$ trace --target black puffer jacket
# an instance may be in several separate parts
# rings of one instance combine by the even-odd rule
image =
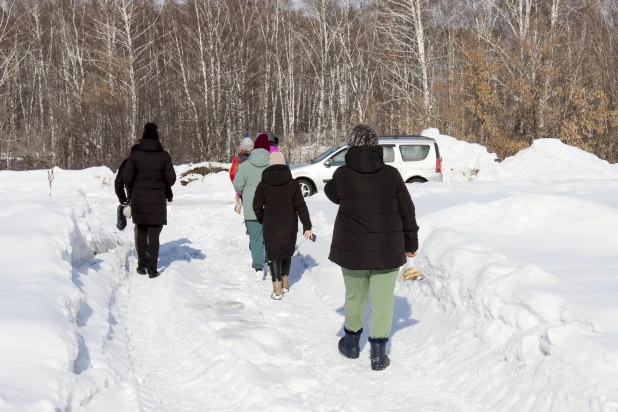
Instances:
[[[275,261],[289,259],[294,254],[298,229],[298,218],[302,221],[304,231],[311,230],[311,223],[308,210],[298,182],[294,180],[288,167],[284,165],[273,165],[263,170],[262,181],[258,184],[253,202],[253,208],[258,221],[263,225],[264,240],[268,260]]]
[[[166,187],[172,188],[176,180],[176,175],[169,154],[163,150],[161,143],[157,140],[151,139],[144,139],[138,144],[138,149],[132,152],[124,168],[123,179],[131,198],[128,199],[131,204],[133,223],[138,224],[161,225],[167,225]]]
[[[414,204],[399,172],[394,168],[384,164],[382,147],[351,147],[346,154],[346,165],[337,169],[325,188],[326,195],[333,202],[340,205],[335,225],[329,259],[344,268],[352,270],[385,270],[397,268],[406,262],[405,252],[416,252],[418,248],[418,227],[416,221]]]
[[[128,203],[128,198],[131,198],[131,194],[128,188],[126,188],[126,194],[125,191],[125,186],[123,176],[124,170],[127,163],[129,159],[128,158],[123,161],[118,169],[117,174],[115,180],[115,192],[118,198],[120,204]],[[165,195],[166,199],[173,199],[173,192],[170,186],[166,184],[165,191]],[[132,147],[131,151],[137,150],[138,146],[137,144]]]

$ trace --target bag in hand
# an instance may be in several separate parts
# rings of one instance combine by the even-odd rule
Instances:
[[[403,279],[405,281],[412,280],[410,281],[419,280],[425,280],[425,278],[421,272],[415,267],[414,263],[413,258],[408,257],[407,262],[404,266]]]
[[[126,228],[127,224],[127,220],[125,216],[124,215],[124,210],[125,206],[121,205],[120,204],[117,208],[117,225],[116,225],[119,230],[123,230]]]
[[[241,199],[237,197],[235,201],[234,211],[235,209],[236,213],[241,214],[242,210],[242,205],[243,207],[242,201]]]

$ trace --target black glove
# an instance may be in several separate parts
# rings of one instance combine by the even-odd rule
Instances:
[[[124,215],[124,210],[123,210],[125,206],[121,205],[120,204],[117,208],[117,225],[116,225],[119,230],[123,230],[126,228],[127,224],[127,220],[125,216]]]

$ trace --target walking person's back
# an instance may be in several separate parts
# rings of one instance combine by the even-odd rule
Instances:
[[[384,164],[383,149],[379,146],[377,134],[370,126],[361,124],[351,128],[348,139],[349,150],[346,155],[346,165],[337,169],[325,188],[325,193],[330,200],[339,205],[329,259],[342,267],[346,292],[344,309],[345,319],[344,327],[345,335],[339,343],[339,352],[352,359],[359,358],[359,340],[362,332],[366,302],[368,295],[371,303],[371,310],[369,322],[369,339],[371,346],[371,361],[373,370],[380,370],[390,365],[385,350],[391,328],[394,308],[394,290],[399,267],[406,263],[406,255],[414,256],[418,248],[417,227],[414,205],[402,177],[396,169]]]
[[[262,175],[262,179],[257,188],[253,202],[253,208],[257,219],[263,226],[264,239],[267,257],[270,262],[273,285],[272,299],[280,300],[283,294],[289,290],[289,277],[291,265],[291,259],[295,250],[299,217],[303,225],[303,231],[306,238],[311,238],[311,223],[308,210],[298,182],[292,178],[291,170],[286,166],[284,155],[278,152],[270,153],[269,167],[265,169]]]
[[[158,138],[157,126],[151,122],[145,125],[143,138],[136,151],[132,151],[123,174],[123,179],[131,194],[130,203],[133,221],[137,226],[137,239],[136,246],[138,254],[138,273],[142,274],[146,266],[150,278],[158,276],[157,267],[159,248],[159,238],[163,225],[167,225],[167,200],[166,193],[169,193],[176,180],[176,175],[169,154],[165,152]]]
[[[258,185],[262,179],[262,173],[269,163],[269,155],[270,145],[267,134],[259,134],[254,144],[254,149],[247,160],[241,164],[234,178],[233,185],[237,193],[243,197],[243,203],[248,206],[243,208],[245,221],[250,239],[250,246],[252,258],[252,266],[255,271],[255,280],[259,281],[263,279],[263,231],[262,226],[257,219],[254,211],[252,207],[254,196]]]

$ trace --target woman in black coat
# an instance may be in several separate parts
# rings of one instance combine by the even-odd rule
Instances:
[[[131,196],[130,189],[125,186],[123,175],[129,158],[126,158],[121,164],[118,169],[114,184],[115,188],[115,192],[118,198],[120,205],[120,214],[124,210],[121,208],[128,205],[128,200]],[[170,186],[166,184],[165,191],[165,196],[168,202],[173,202],[173,192]],[[137,244],[137,237],[138,229],[137,225],[134,225],[134,232],[135,244]],[[139,146],[140,140],[131,148],[131,152],[136,151]],[[145,274],[145,265],[139,269],[140,274]],[[148,248],[147,253],[148,255]]]
[[[394,308],[394,291],[399,267],[406,263],[406,256],[415,257],[418,247],[418,229],[413,202],[400,173],[394,168],[384,164],[383,149],[379,144],[377,133],[370,125],[360,124],[351,129],[348,138],[348,151],[345,157],[346,165],[337,169],[325,188],[325,194],[334,203],[338,204],[339,208],[335,223],[329,259],[342,267],[346,292],[344,310],[345,320],[344,327],[345,337],[339,341],[339,350],[344,356],[354,359],[359,357],[359,342],[362,331],[367,297],[369,295],[371,310],[369,321],[369,334],[371,365],[373,370],[382,370],[390,364],[385,352],[386,345],[391,330]]]
[[[276,300],[280,300],[283,293],[289,291],[289,276],[291,264],[291,258],[294,254],[298,229],[299,217],[303,225],[304,236],[308,239],[312,239],[311,224],[308,210],[298,182],[292,178],[291,172],[287,166],[283,154],[275,151],[270,156],[269,166],[263,171],[262,180],[257,187],[253,203],[253,208],[258,221],[263,225],[263,234],[267,257],[269,261],[273,284],[273,293],[271,297]]]
[[[129,158],[126,158],[121,164],[118,169],[114,184],[115,188],[115,192],[118,198],[120,205],[128,205],[128,200],[131,196],[129,189],[125,185],[123,176],[125,168]],[[173,201],[173,192],[170,186],[166,185],[165,190],[165,196],[169,203]],[[131,148],[131,152],[132,152],[138,149],[140,141]]]
[[[163,225],[167,225],[167,205],[166,188],[171,188],[176,180],[176,176],[169,153],[165,152],[158,138],[157,126],[152,123],[147,123],[144,129],[143,137],[136,150],[131,152],[123,173],[123,179],[130,197],[128,200],[130,204],[133,221],[137,226],[137,237],[136,246],[138,254],[138,273],[143,274],[146,267],[149,277],[153,278],[158,276],[157,267],[159,248],[159,237]]]

